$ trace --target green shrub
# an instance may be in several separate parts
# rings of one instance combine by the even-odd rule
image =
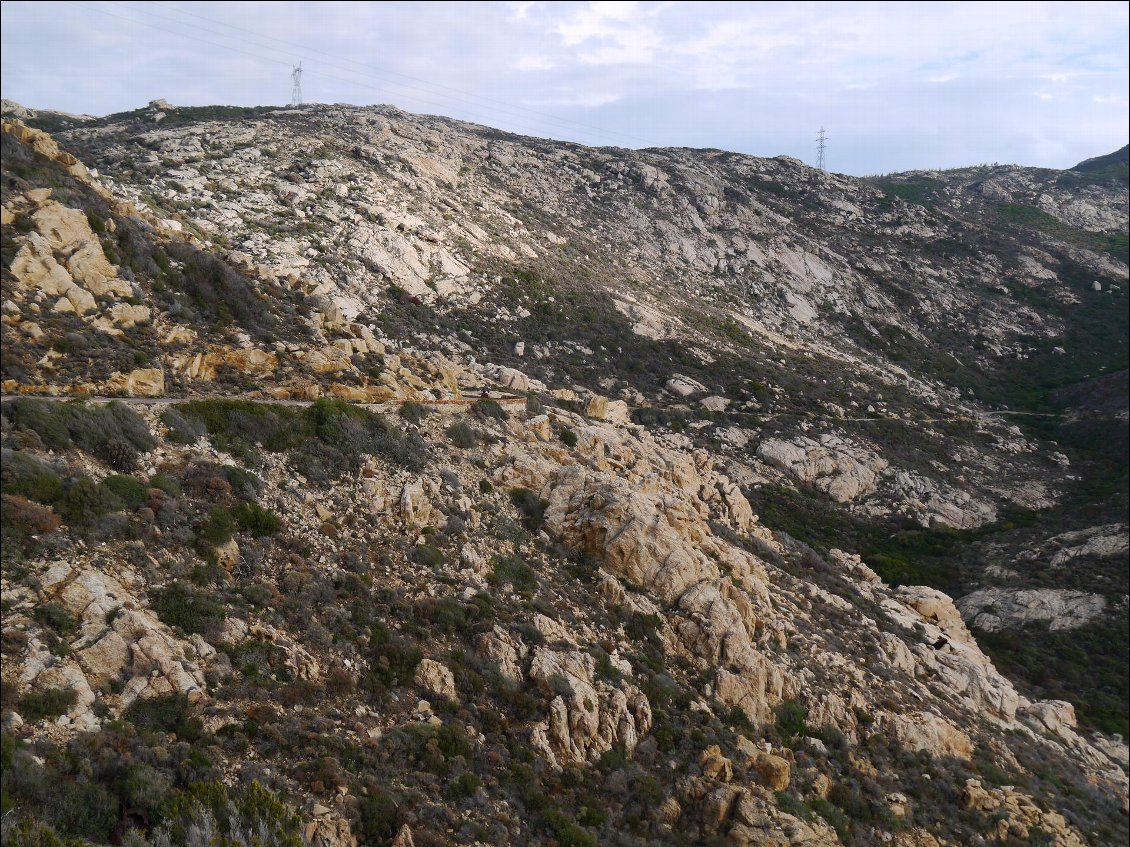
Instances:
[[[408,683],[412,679],[416,668],[423,657],[421,651],[402,637],[390,631],[380,623],[375,623],[371,629],[370,648],[370,672],[366,676],[366,685],[376,693],[383,694],[390,688]]]
[[[494,488],[489,479],[483,478],[479,480],[478,486],[481,494],[489,494],[493,492]]]
[[[561,847],[597,847],[598,843],[593,835],[568,818],[564,813],[555,809],[550,809],[544,813],[543,820],[546,827],[553,835]]]
[[[19,398],[3,406],[3,416],[12,422],[16,427],[34,432],[48,449],[63,450],[71,446],[71,439],[64,422],[56,412],[55,403],[27,398]]]
[[[171,497],[179,497],[181,494],[181,486],[177,480],[162,473],[158,473],[151,477],[149,481],[150,486],[163,491]]]
[[[418,425],[428,416],[429,410],[424,405],[411,401],[406,401],[400,406],[399,413],[402,418],[410,423]]]
[[[427,446],[419,436],[407,434],[390,424],[380,415],[340,400],[322,398],[304,409],[238,400],[200,400],[177,406],[181,415],[193,415],[201,420],[217,446],[226,449],[242,449],[254,445],[270,452],[292,451],[291,462],[309,481],[327,482],[358,471],[365,454],[385,459],[410,470],[421,470],[429,459]]]
[[[241,502],[231,511],[241,531],[245,532],[255,537],[262,537],[272,535],[280,529],[281,519],[272,511],[262,507],[252,501],[245,500]]]
[[[364,839],[364,843],[384,844],[391,842],[401,827],[401,820],[397,803],[393,798],[378,791],[370,791],[369,796],[360,798],[360,804],[358,808],[359,818],[358,834]]]
[[[224,477],[231,487],[233,495],[242,500],[252,500],[257,497],[263,486],[262,480],[254,474],[241,468],[230,465],[223,465],[222,470]]]
[[[531,591],[537,587],[538,583],[536,572],[525,562],[516,556],[507,555],[503,556],[495,556],[492,560],[492,572],[488,578],[491,585],[500,586],[509,583],[518,591],[523,593]]]
[[[64,485],[59,473],[49,465],[33,456],[21,452],[4,449],[2,453],[0,465],[0,480],[4,493],[22,495],[37,502],[50,504],[56,502],[62,494]]]
[[[58,835],[52,827],[40,821],[27,817],[20,817],[9,824],[5,820],[4,841],[5,847],[59,847],[67,847],[66,843]],[[11,810],[6,803],[3,810],[6,817]]]
[[[97,234],[103,234],[106,230],[106,226],[104,221],[100,215],[93,209],[88,209],[86,213],[86,217],[91,230]]]
[[[238,323],[256,337],[262,337],[278,322],[271,309],[264,308],[248,280],[218,256],[199,250],[184,242],[169,242],[163,247],[170,256],[180,263],[180,269],[170,266],[170,288],[178,292],[181,304],[187,301],[204,321],[211,325],[222,326]]]
[[[180,582],[175,582],[152,593],[150,605],[161,621],[170,626],[178,628],[187,634],[201,633],[207,636],[218,632],[226,617],[226,612],[222,604],[206,593]]]
[[[413,549],[411,555],[412,560],[418,564],[433,568],[438,568],[442,566],[444,561],[444,557],[442,551],[433,546],[422,544],[418,544]]]
[[[67,713],[75,704],[77,700],[77,693],[74,689],[49,688],[36,692],[30,692],[21,698],[18,703],[18,713],[26,720],[33,723],[46,718],[54,718]]]
[[[52,629],[61,636],[68,636],[77,630],[78,622],[66,608],[56,601],[53,601],[42,605],[35,609],[34,616],[39,623]]]
[[[237,527],[237,522],[231,511],[221,506],[217,506],[212,509],[208,517],[197,527],[197,539],[202,544],[214,547],[221,545],[230,540]]]
[[[796,738],[805,736],[809,733],[806,722],[808,715],[808,710],[799,702],[793,699],[789,699],[782,702],[776,709],[776,719],[775,726],[778,733],[785,739],[790,741]]]
[[[549,504],[546,500],[539,498],[536,493],[523,487],[511,489],[510,499],[522,515],[522,524],[531,532],[536,532],[541,529],[544,519],[544,513]]]
[[[73,446],[105,456],[111,455],[117,450],[150,451],[156,443],[144,421],[125,405],[117,401],[106,404],[87,404],[77,400],[64,403],[26,398],[19,398],[4,406],[4,415],[18,427],[34,431],[49,449],[64,450]]]
[[[140,730],[153,732],[176,733],[179,738],[190,741],[198,738],[201,733],[202,725],[200,720],[192,716],[187,696],[182,694],[175,694],[167,696],[134,700],[123,714],[123,718]]]
[[[108,489],[95,483],[87,477],[79,477],[68,482],[61,498],[56,505],[56,509],[67,523],[74,526],[87,526],[103,515],[121,508],[122,501]]]
[[[136,449],[128,440],[121,438],[112,438],[101,444],[94,449],[94,454],[112,468],[119,471],[127,472],[135,469],[138,464],[138,453]]]
[[[18,495],[4,494],[0,496],[2,503],[0,517],[5,533],[14,532],[19,538],[53,532],[60,527],[60,520],[51,507],[39,504]]]
[[[476,401],[472,407],[471,412],[473,415],[481,419],[486,419],[505,420],[510,416],[498,401],[488,398],[483,398]]]
[[[448,791],[449,796],[455,799],[471,797],[478,791],[482,784],[482,780],[472,772],[466,771],[449,782]]]
[[[148,487],[140,480],[135,477],[120,475],[112,475],[103,480],[102,485],[117,497],[129,510],[135,510],[144,504],[147,500]]]
[[[846,843],[851,843],[851,829],[850,822],[842,810],[824,798],[816,797],[809,802],[811,809],[828,823],[836,832],[841,842]]]
[[[215,829],[217,837],[209,843],[225,847],[299,847],[304,843],[300,819],[293,809],[257,781],[230,788],[220,782],[194,783],[184,792],[173,797],[166,805],[163,825],[156,830],[154,841],[172,847],[196,847],[199,843],[199,830]]]
[[[208,430],[202,420],[195,415],[183,414],[176,407],[168,407],[162,412],[160,420],[168,427],[168,438],[175,443],[182,444],[192,444]]]
[[[453,445],[461,449],[470,449],[476,446],[478,442],[478,435],[475,429],[463,421],[457,421],[447,427],[446,432]]]
[[[572,448],[576,447],[578,440],[578,436],[572,429],[564,428],[560,433],[560,439],[567,447]]]
[[[657,646],[663,643],[659,634],[662,621],[658,614],[646,614],[633,611],[625,622],[625,631],[629,638],[636,640],[644,640]]]

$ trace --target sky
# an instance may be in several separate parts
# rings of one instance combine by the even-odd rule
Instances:
[[[522,134],[619,147],[706,147],[766,156],[789,155],[815,164],[817,131],[826,129],[828,170],[859,175],[998,162],[1060,168],[1121,148],[1129,138],[1130,2],[827,3],[537,2],[473,3],[95,2],[2,2],[0,81],[3,96],[31,107],[97,115],[132,110],[160,97],[175,105],[286,105],[292,97],[292,68],[301,61],[304,102],[394,105],[408,111],[444,115]]]

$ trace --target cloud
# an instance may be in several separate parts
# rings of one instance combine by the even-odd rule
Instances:
[[[583,94],[563,94],[557,97],[552,97],[541,99],[531,99],[523,101],[524,105],[544,107],[545,106],[561,106],[594,108],[614,103],[620,100],[621,96],[613,93],[601,92],[588,92]]]
[[[386,2],[268,3],[185,2],[75,4],[60,16],[51,4],[5,1],[1,56],[4,96],[35,106],[98,114],[132,109],[158,96],[185,105],[283,103],[290,96],[290,65],[303,60],[308,101],[391,103],[407,110],[443,114],[507,130],[596,144],[708,146],[769,155],[787,153],[812,160],[814,131],[823,123],[830,131],[829,163],[834,169],[862,173],[999,160],[1063,167],[1126,144],[1130,3],[810,3],[524,2],[475,4]]]
[[[526,55],[518,58],[512,67],[518,71],[548,71],[555,67],[554,61],[545,56],[541,56]]]
[[[663,36],[645,19],[654,15],[645,11],[639,2],[591,2],[568,18],[557,23],[553,29],[566,47],[587,47],[577,53],[578,60],[587,65],[606,65],[650,62],[664,42]]]

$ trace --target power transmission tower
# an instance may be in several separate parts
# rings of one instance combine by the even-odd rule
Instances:
[[[301,86],[302,66],[301,62],[292,69],[292,81],[293,82],[291,99],[291,106],[301,105],[303,101]]]
[[[827,135],[825,129],[821,126],[817,139],[817,168],[823,171],[826,171],[826,160],[825,156]]]

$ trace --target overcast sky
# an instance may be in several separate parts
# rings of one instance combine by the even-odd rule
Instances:
[[[600,145],[713,147],[767,156],[789,154],[814,163],[817,130],[828,129],[828,169],[856,175],[993,162],[1062,167],[1115,150],[1128,141],[1128,3],[680,3],[676,2],[476,3],[2,2],[2,94],[28,106],[99,115],[136,108],[158,97],[175,104],[287,104],[291,95],[291,67],[303,62],[302,92],[307,102],[389,103],[411,111],[446,115],[526,134]]]

